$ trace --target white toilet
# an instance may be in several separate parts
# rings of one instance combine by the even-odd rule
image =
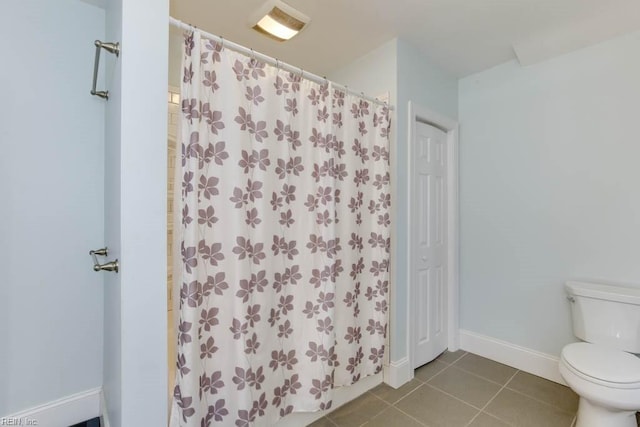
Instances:
[[[635,414],[640,408],[640,358],[631,353],[640,353],[640,289],[581,282],[566,282],[566,289],[571,306],[574,335],[585,342],[573,343],[563,347],[559,364],[560,373],[567,383],[580,397],[576,427],[637,427]]]

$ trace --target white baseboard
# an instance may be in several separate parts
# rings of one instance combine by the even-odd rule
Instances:
[[[406,357],[384,366],[384,382],[394,388],[398,388],[408,382],[413,378],[413,371],[410,367],[409,357]]]
[[[4,425],[18,425],[27,426],[32,425],[40,427],[66,427],[100,416],[100,402],[101,388],[96,388],[69,396],[13,414],[8,416],[0,417],[0,422],[4,422]]]
[[[360,396],[381,383],[382,383],[382,373],[366,377],[351,386],[346,387],[342,387],[335,389],[333,401],[331,410],[311,413],[297,413],[291,414],[282,419],[273,426],[276,427],[298,427],[308,425],[321,418],[333,410],[346,403]]]
[[[561,384],[566,385],[559,372],[558,365],[558,357],[553,356],[497,339],[461,329],[459,332],[461,349],[535,375]]]
[[[106,401],[104,392],[105,391],[101,390],[100,395],[100,415],[101,427],[111,427],[110,422],[108,417],[108,413]]]

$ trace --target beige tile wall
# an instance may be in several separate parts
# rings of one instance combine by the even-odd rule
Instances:
[[[174,182],[174,178],[176,155],[176,141],[178,128],[179,112],[179,89],[170,88],[168,95],[168,127],[167,148],[168,152],[167,195],[167,293],[168,299],[167,303],[168,313],[167,319],[168,323],[168,383],[169,387],[168,391],[169,401],[171,400],[175,378],[176,342],[176,337],[173,312],[173,245],[173,222]]]
[[[173,213],[174,191],[174,180],[176,155],[175,142],[177,137],[179,114],[179,90],[170,88],[168,92],[168,143],[167,147],[168,153],[167,193],[167,280],[168,310],[172,310],[173,304]]]

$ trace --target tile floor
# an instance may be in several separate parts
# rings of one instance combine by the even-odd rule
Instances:
[[[578,405],[578,396],[569,388],[470,353],[459,351],[454,353],[445,352],[432,362],[417,369],[413,380],[397,390],[382,384],[358,398],[338,408],[310,426],[317,427],[353,427],[357,426],[380,427],[454,426],[490,427],[516,426],[521,427],[569,427],[573,425]]]

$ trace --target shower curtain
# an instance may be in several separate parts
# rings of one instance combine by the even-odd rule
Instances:
[[[382,371],[388,320],[390,234],[389,109],[344,92],[328,82],[320,84],[230,50],[194,31],[185,36],[183,67],[181,141],[181,256],[183,260],[176,383],[170,426],[269,426],[291,413],[330,409],[333,389]]]

